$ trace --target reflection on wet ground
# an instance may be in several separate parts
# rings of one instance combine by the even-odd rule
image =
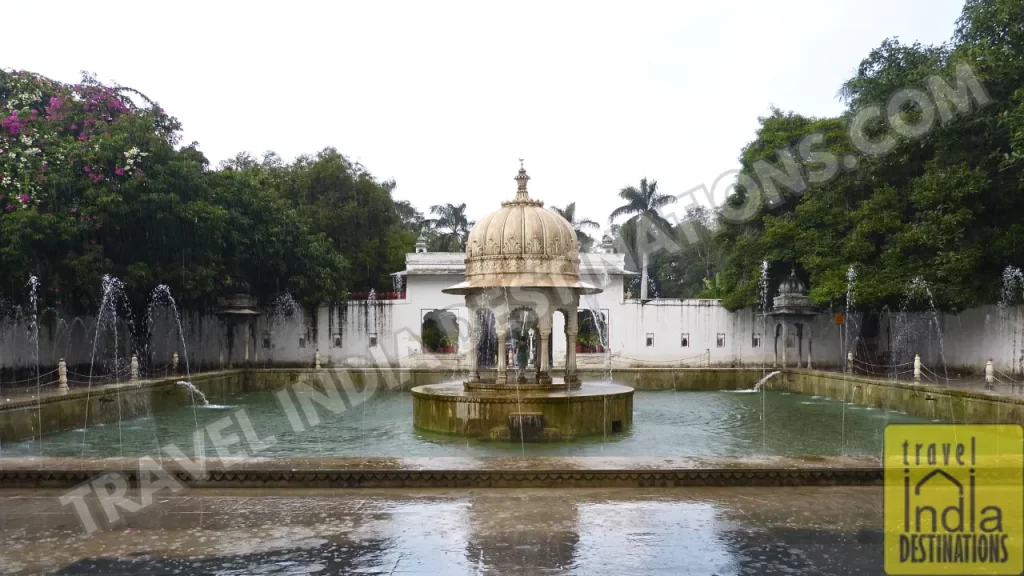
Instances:
[[[742,488],[517,490],[364,490],[330,491],[193,490],[159,498],[156,504],[114,525],[104,525],[100,503],[89,501],[101,529],[88,536],[71,507],[61,507],[60,492],[0,490],[0,574],[207,574],[230,575],[273,574],[671,574],[882,574],[881,488],[833,487],[827,488]]]

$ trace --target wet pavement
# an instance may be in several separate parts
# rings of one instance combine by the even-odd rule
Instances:
[[[164,490],[155,495],[155,502],[110,526],[97,499],[85,499],[100,529],[88,535],[71,506],[60,505],[61,491],[0,490],[0,574],[175,574],[179,575],[326,574],[701,574],[713,575],[768,574],[882,574],[882,496],[881,487],[770,488],[387,490],[186,490],[173,495]]]

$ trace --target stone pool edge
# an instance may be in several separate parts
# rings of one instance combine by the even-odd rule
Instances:
[[[326,458],[223,459],[209,458],[203,462],[205,473],[194,475],[174,460],[158,460],[161,467],[185,487],[194,488],[553,488],[602,487],[758,486],[880,486],[883,482],[883,470],[876,459],[864,458],[818,457],[772,457],[768,458],[728,457],[703,458],[557,457],[511,458]],[[110,473],[121,474],[133,487],[138,485],[140,473],[137,459],[10,458],[0,461],[0,489],[71,488]]]

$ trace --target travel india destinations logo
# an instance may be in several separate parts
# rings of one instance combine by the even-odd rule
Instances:
[[[1024,571],[1024,429],[1019,425],[890,424],[886,427],[884,442],[884,488],[885,572],[891,575],[1016,575]]]

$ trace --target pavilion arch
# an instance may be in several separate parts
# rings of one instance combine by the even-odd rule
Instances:
[[[516,344],[520,338],[525,338],[530,350],[529,358],[530,364],[539,365],[537,361],[539,357],[540,334],[539,315],[533,307],[521,306],[513,310],[509,315],[509,331],[507,337],[509,357],[509,366],[514,365],[515,358]]]
[[[475,349],[477,353],[478,365],[482,367],[491,368],[496,365],[497,337],[495,314],[488,309],[470,310],[471,327],[475,326],[476,330],[471,330],[470,338],[471,346],[475,345]]]

